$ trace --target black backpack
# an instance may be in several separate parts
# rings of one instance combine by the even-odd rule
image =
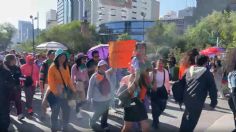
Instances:
[[[172,86],[172,90],[174,99],[177,103],[182,104],[183,103],[183,99],[184,91],[186,88],[186,83],[185,76],[187,75],[184,75],[183,78],[175,82]]]

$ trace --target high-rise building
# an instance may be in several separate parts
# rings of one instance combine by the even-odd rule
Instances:
[[[18,42],[19,42],[21,43],[26,41],[32,39],[32,23],[28,21],[18,21]]]
[[[72,21],[72,4],[71,0],[57,0],[57,23],[60,24],[64,24],[68,23]]]
[[[74,20],[85,20],[85,19],[92,24],[98,26],[103,23],[114,21],[127,20],[155,20],[159,19],[160,2],[156,0],[103,0],[58,0],[58,6],[57,17],[58,24],[62,24],[67,23]],[[66,18],[65,16],[71,16]]]
[[[49,10],[46,14],[46,28],[50,28],[56,25],[57,25],[57,15],[56,10],[51,10],[53,9]]]
[[[160,19],[165,20],[172,19],[176,19],[177,17],[177,12],[173,11],[169,11]]]
[[[155,20],[159,19],[159,13],[160,5],[159,1],[155,0],[125,0],[121,1],[113,0],[97,0],[96,2],[92,3],[93,5],[92,11],[93,15],[91,16],[92,20],[91,23],[97,26],[103,23],[115,21],[126,20],[143,20],[141,19],[150,20]]]
[[[195,7],[188,7],[182,10],[179,10],[178,14],[178,18],[183,18],[189,16],[193,16],[193,12],[194,14]]]
[[[221,11],[225,10],[227,6],[230,2],[230,0],[196,0],[197,2],[197,4],[195,16],[197,20],[203,17],[205,17],[209,14],[210,14],[214,11]]]

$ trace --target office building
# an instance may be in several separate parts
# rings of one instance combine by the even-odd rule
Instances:
[[[177,16],[177,12],[173,11],[169,11],[160,19],[162,20],[166,20],[179,18]]]
[[[132,20],[144,20],[142,19],[149,20],[158,20],[159,18],[159,13],[160,5],[159,1],[153,0],[128,0],[124,1],[110,0],[98,0],[98,2],[94,2],[93,9],[93,10],[97,10],[97,12],[91,11],[93,12],[92,19],[91,23],[97,26],[103,23],[115,21],[119,21],[121,20],[125,21]]]
[[[101,36],[103,43],[106,43],[113,40],[117,40],[119,34],[120,35],[126,33],[128,33],[132,39],[136,40],[140,42],[145,40],[145,34],[146,30],[154,26],[155,25],[155,21],[151,21],[145,20],[146,21],[138,20],[134,20],[132,21],[122,21],[110,22],[104,23],[100,25],[99,26],[99,35]]]
[[[192,16],[193,16],[195,9],[195,7],[188,7],[182,10],[179,10],[178,14],[178,18],[183,18],[189,16],[187,17]]]
[[[52,27],[56,25],[57,25],[57,15],[56,10],[52,10],[52,9],[46,13],[46,27],[47,29]]]
[[[72,17],[72,4],[71,0],[57,0],[57,23],[60,24],[64,24],[69,23],[73,20],[71,19]]]
[[[32,39],[32,23],[28,21],[18,21],[18,42],[19,42],[21,43],[26,41]]]
[[[159,18],[160,6],[160,2],[156,0],[58,0],[58,8],[57,17],[58,24],[63,24],[68,23],[75,20],[86,20],[92,24],[96,25],[98,27],[100,24],[115,21],[125,20],[123,21],[132,20],[158,20]],[[64,17],[67,16],[69,17]]]

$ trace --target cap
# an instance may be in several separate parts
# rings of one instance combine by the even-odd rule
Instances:
[[[108,65],[106,61],[105,60],[101,60],[99,61],[97,66],[100,67],[98,66]]]
[[[54,50],[48,50],[47,52],[47,56],[48,55],[54,54]]]
[[[83,53],[78,53],[76,57],[79,59],[85,57],[86,57],[88,56]]]

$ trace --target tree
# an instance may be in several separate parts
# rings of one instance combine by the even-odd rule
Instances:
[[[131,38],[129,34],[127,33],[123,33],[125,34],[118,35],[118,40],[131,40]]]
[[[12,43],[11,40],[13,36],[16,31],[15,27],[11,24],[9,23],[3,23],[5,24],[1,24],[0,27],[0,50],[6,50],[11,43]]]
[[[159,21],[157,21],[155,26],[148,30],[147,33],[148,38],[151,43],[151,46],[148,46],[148,51],[153,53],[154,52],[157,56],[160,55],[165,58],[168,57],[169,51],[169,49],[173,48],[177,48],[181,50],[179,51],[183,51],[185,50],[186,42],[182,35],[180,34],[178,34],[176,25],[173,23],[163,23]]]
[[[65,44],[65,46],[67,46],[70,51],[75,52],[79,51],[84,52],[85,52],[91,47],[97,43],[97,36],[98,36],[95,30],[95,27],[90,25],[89,25],[86,33],[86,37],[81,31],[81,25],[82,23],[78,21],[75,21],[68,24],[60,25],[59,25],[47,30],[42,31],[42,32],[38,38],[37,41],[38,44],[49,41],[56,41]],[[85,30],[87,29],[82,29]]]
[[[148,38],[152,44],[159,46],[164,46],[173,47],[176,42],[177,41],[179,36],[177,34],[177,29],[175,24],[173,23],[168,24],[159,22],[160,21],[157,21],[155,26],[151,28],[147,31],[147,34]]]
[[[229,12],[226,11],[222,12],[214,12],[206,17],[202,19],[193,27],[188,28],[188,29],[185,34],[185,39],[188,43],[186,48],[190,48],[194,47],[197,48],[202,49],[209,46],[215,46],[216,44],[217,37],[219,37],[220,46],[225,48],[230,47],[236,47],[236,12]]]

